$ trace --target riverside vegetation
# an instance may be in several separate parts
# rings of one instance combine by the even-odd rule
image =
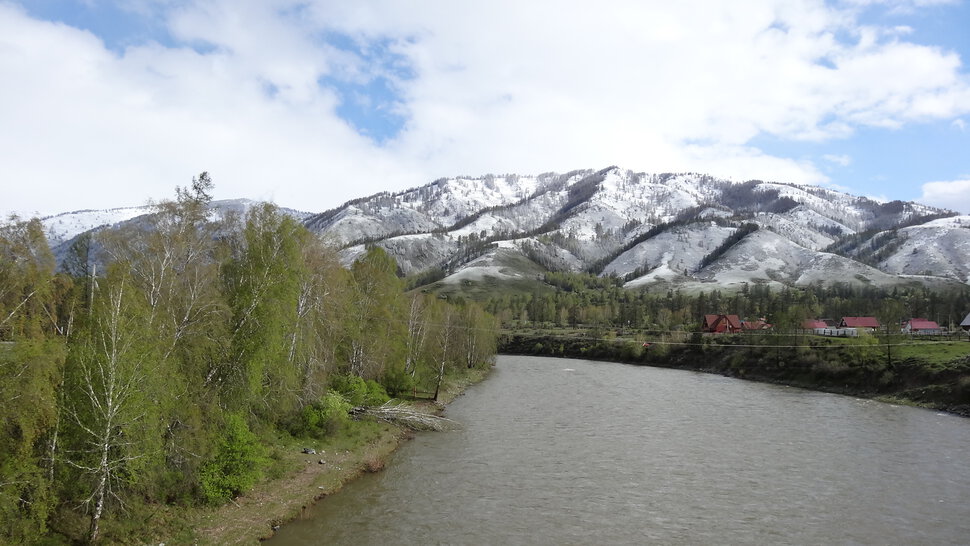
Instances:
[[[241,538],[213,528],[227,525],[212,519],[245,502],[233,500],[254,488],[268,501],[252,503],[258,513],[267,511],[273,487],[266,480],[291,476],[307,463],[296,455],[307,444],[328,451],[331,484],[306,483],[316,491],[333,490],[362,464],[353,457],[367,453],[372,467],[401,431],[374,419],[352,419],[353,407],[382,405],[389,398],[438,397],[454,380],[487,369],[496,347],[496,322],[475,303],[452,304],[426,294],[406,294],[395,264],[381,249],[372,248],[348,269],[341,266],[334,250],[269,203],[254,207],[247,214],[214,219],[209,211],[212,182],[204,172],[187,188],[177,188],[176,199],[155,204],[153,214],[120,227],[77,238],[59,272],[38,220],[9,219],[0,229],[0,543],[127,543],[250,540],[269,530],[265,520]]]
[[[892,289],[859,288],[844,284],[775,290],[756,285],[729,294],[716,290],[691,295],[675,291],[654,292],[622,290],[620,279],[554,272],[545,276],[545,286],[531,294],[507,294],[487,300],[486,308],[502,319],[504,330],[499,349],[504,353],[582,358],[705,371],[745,378],[926,406],[970,416],[970,344],[962,331],[949,336],[913,337],[883,332],[851,338],[835,338],[810,335],[801,330],[801,321],[812,317],[877,316],[882,324],[899,324],[904,317],[933,317],[946,326],[956,324],[970,309],[970,289],[939,294],[917,286]],[[731,335],[701,335],[700,320],[707,313],[731,313],[746,317],[765,317],[774,327],[772,331]]]

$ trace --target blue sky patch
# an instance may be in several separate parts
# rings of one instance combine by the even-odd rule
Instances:
[[[835,139],[823,142],[805,142],[785,140],[765,135],[753,139],[749,144],[771,155],[811,161],[838,186],[848,187],[861,194],[877,196],[888,194],[891,198],[911,200],[920,196],[922,183],[926,182],[926,173],[933,173],[940,180],[954,180],[970,174],[966,172],[966,154],[970,147],[970,130],[962,130],[946,120],[932,123],[910,124],[905,131],[876,128],[861,128],[845,139]],[[849,157],[849,162],[846,166],[832,159]],[[925,150],[914,155],[914,150]]]
[[[145,15],[124,9],[113,2],[93,2],[89,4],[74,0],[33,0],[20,3],[28,14],[34,18],[58,22],[80,29],[88,31],[100,38],[108,49],[118,54],[123,53],[126,48],[152,42],[156,42],[168,47],[173,47],[176,43],[167,29],[164,19]]]
[[[327,44],[351,54],[360,61],[356,66],[356,71],[330,75],[320,79],[319,84],[335,91],[341,101],[335,113],[361,134],[381,144],[396,137],[404,128],[408,120],[400,85],[416,76],[414,70],[403,56],[393,51],[394,41],[388,39],[366,40],[339,33],[326,33],[323,38]]]

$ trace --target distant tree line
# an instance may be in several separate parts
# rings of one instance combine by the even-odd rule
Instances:
[[[124,519],[134,505],[223,503],[254,485],[268,465],[266,442],[277,435],[318,436],[331,433],[353,405],[437,390],[443,376],[459,368],[486,365],[495,352],[495,320],[473,303],[457,306],[425,294],[406,295],[394,261],[380,248],[372,248],[348,269],[341,267],[335,252],[296,221],[268,203],[216,221],[210,217],[211,181],[204,172],[189,188],[178,188],[175,200],[158,203],[146,220],[77,239],[59,272],[39,221],[11,219],[0,228],[0,543],[31,543],[56,528],[75,540],[97,541],[105,532],[104,523]],[[74,531],[83,519],[84,533]]]
[[[543,277],[549,289],[523,294],[508,294],[496,296],[486,302],[486,309],[508,327],[525,326],[537,324],[565,326],[592,325],[663,330],[698,331],[704,314],[736,314],[743,318],[765,318],[780,332],[798,330],[804,320],[812,318],[840,318],[846,316],[875,316],[884,325],[899,325],[902,320],[916,317],[934,320],[942,326],[957,326],[970,311],[970,288],[936,291],[916,285],[893,288],[860,287],[845,283],[817,284],[802,288],[773,288],[758,284],[744,285],[737,292],[727,292],[717,289],[691,294],[666,289],[658,291],[624,289],[622,279],[610,276],[604,277],[588,274],[548,273]]]

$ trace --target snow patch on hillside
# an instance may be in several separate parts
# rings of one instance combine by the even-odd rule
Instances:
[[[623,277],[632,273],[639,268],[653,270],[665,268],[682,276],[696,271],[704,257],[720,245],[722,241],[735,232],[734,228],[720,226],[712,223],[700,223],[663,232],[643,242],[620,255],[604,269],[603,274]],[[663,271],[648,275],[651,280],[659,275],[669,279],[669,274]]]
[[[45,234],[51,247],[57,246],[83,233],[102,226],[112,226],[139,216],[149,213],[151,209],[147,206],[140,206],[98,210],[83,210],[64,213],[46,217],[41,219]]]
[[[892,274],[919,275],[931,274],[959,280],[965,283],[970,283],[970,220],[970,215],[935,220],[922,225],[904,228],[898,231],[905,240],[892,255],[879,264],[882,269]]]

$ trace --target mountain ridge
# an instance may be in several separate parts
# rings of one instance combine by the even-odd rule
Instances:
[[[338,247],[344,264],[349,264],[370,245],[379,245],[397,260],[402,274],[423,276],[447,285],[472,282],[490,277],[497,279],[534,278],[543,271],[568,271],[620,276],[630,288],[657,286],[690,289],[739,286],[748,283],[788,286],[839,283],[886,286],[915,283],[936,286],[970,283],[970,217],[913,202],[881,202],[822,187],[755,180],[737,182],[697,173],[642,173],[611,166],[603,169],[583,169],[561,173],[488,175],[442,178],[422,186],[358,198],[321,213],[283,210]],[[119,224],[151,211],[148,206],[60,214],[42,219],[53,247],[61,248],[85,228]],[[241,199],[213,202],[213,209],[246,211],[254,202]]]
[[[970,217],[913,202],[893,201],[885,203],[822,187],[759,181],[736,182],[696,173],[636,173],[613,166],[596,171],[591,169],[533,176],[511,175],[440,179],[426,186],[358,199],[307,220],[307,227],[337,242],[347,264],[371,244],[380,245],[396,258],[405,274],[441,268],[445,283],[476,277],[465,268],[479,268],[483,277],[503,270],[498,256],[517,252],[544,270],[611,274],[627,279],[629,287],[661,285],[698,288],[755,283],[798,286],[814,282],[889,285],[914,283],[938,285],[970,282]],[[745,223],[758,226],[751,242],[736,241],[711,262],[703,261]],[[912,239],[918,235],[921,242],[914,255]],[[912,258],[900,257],[900,251],[910,251]],[[506,266],[505,277],[517,273]]]

